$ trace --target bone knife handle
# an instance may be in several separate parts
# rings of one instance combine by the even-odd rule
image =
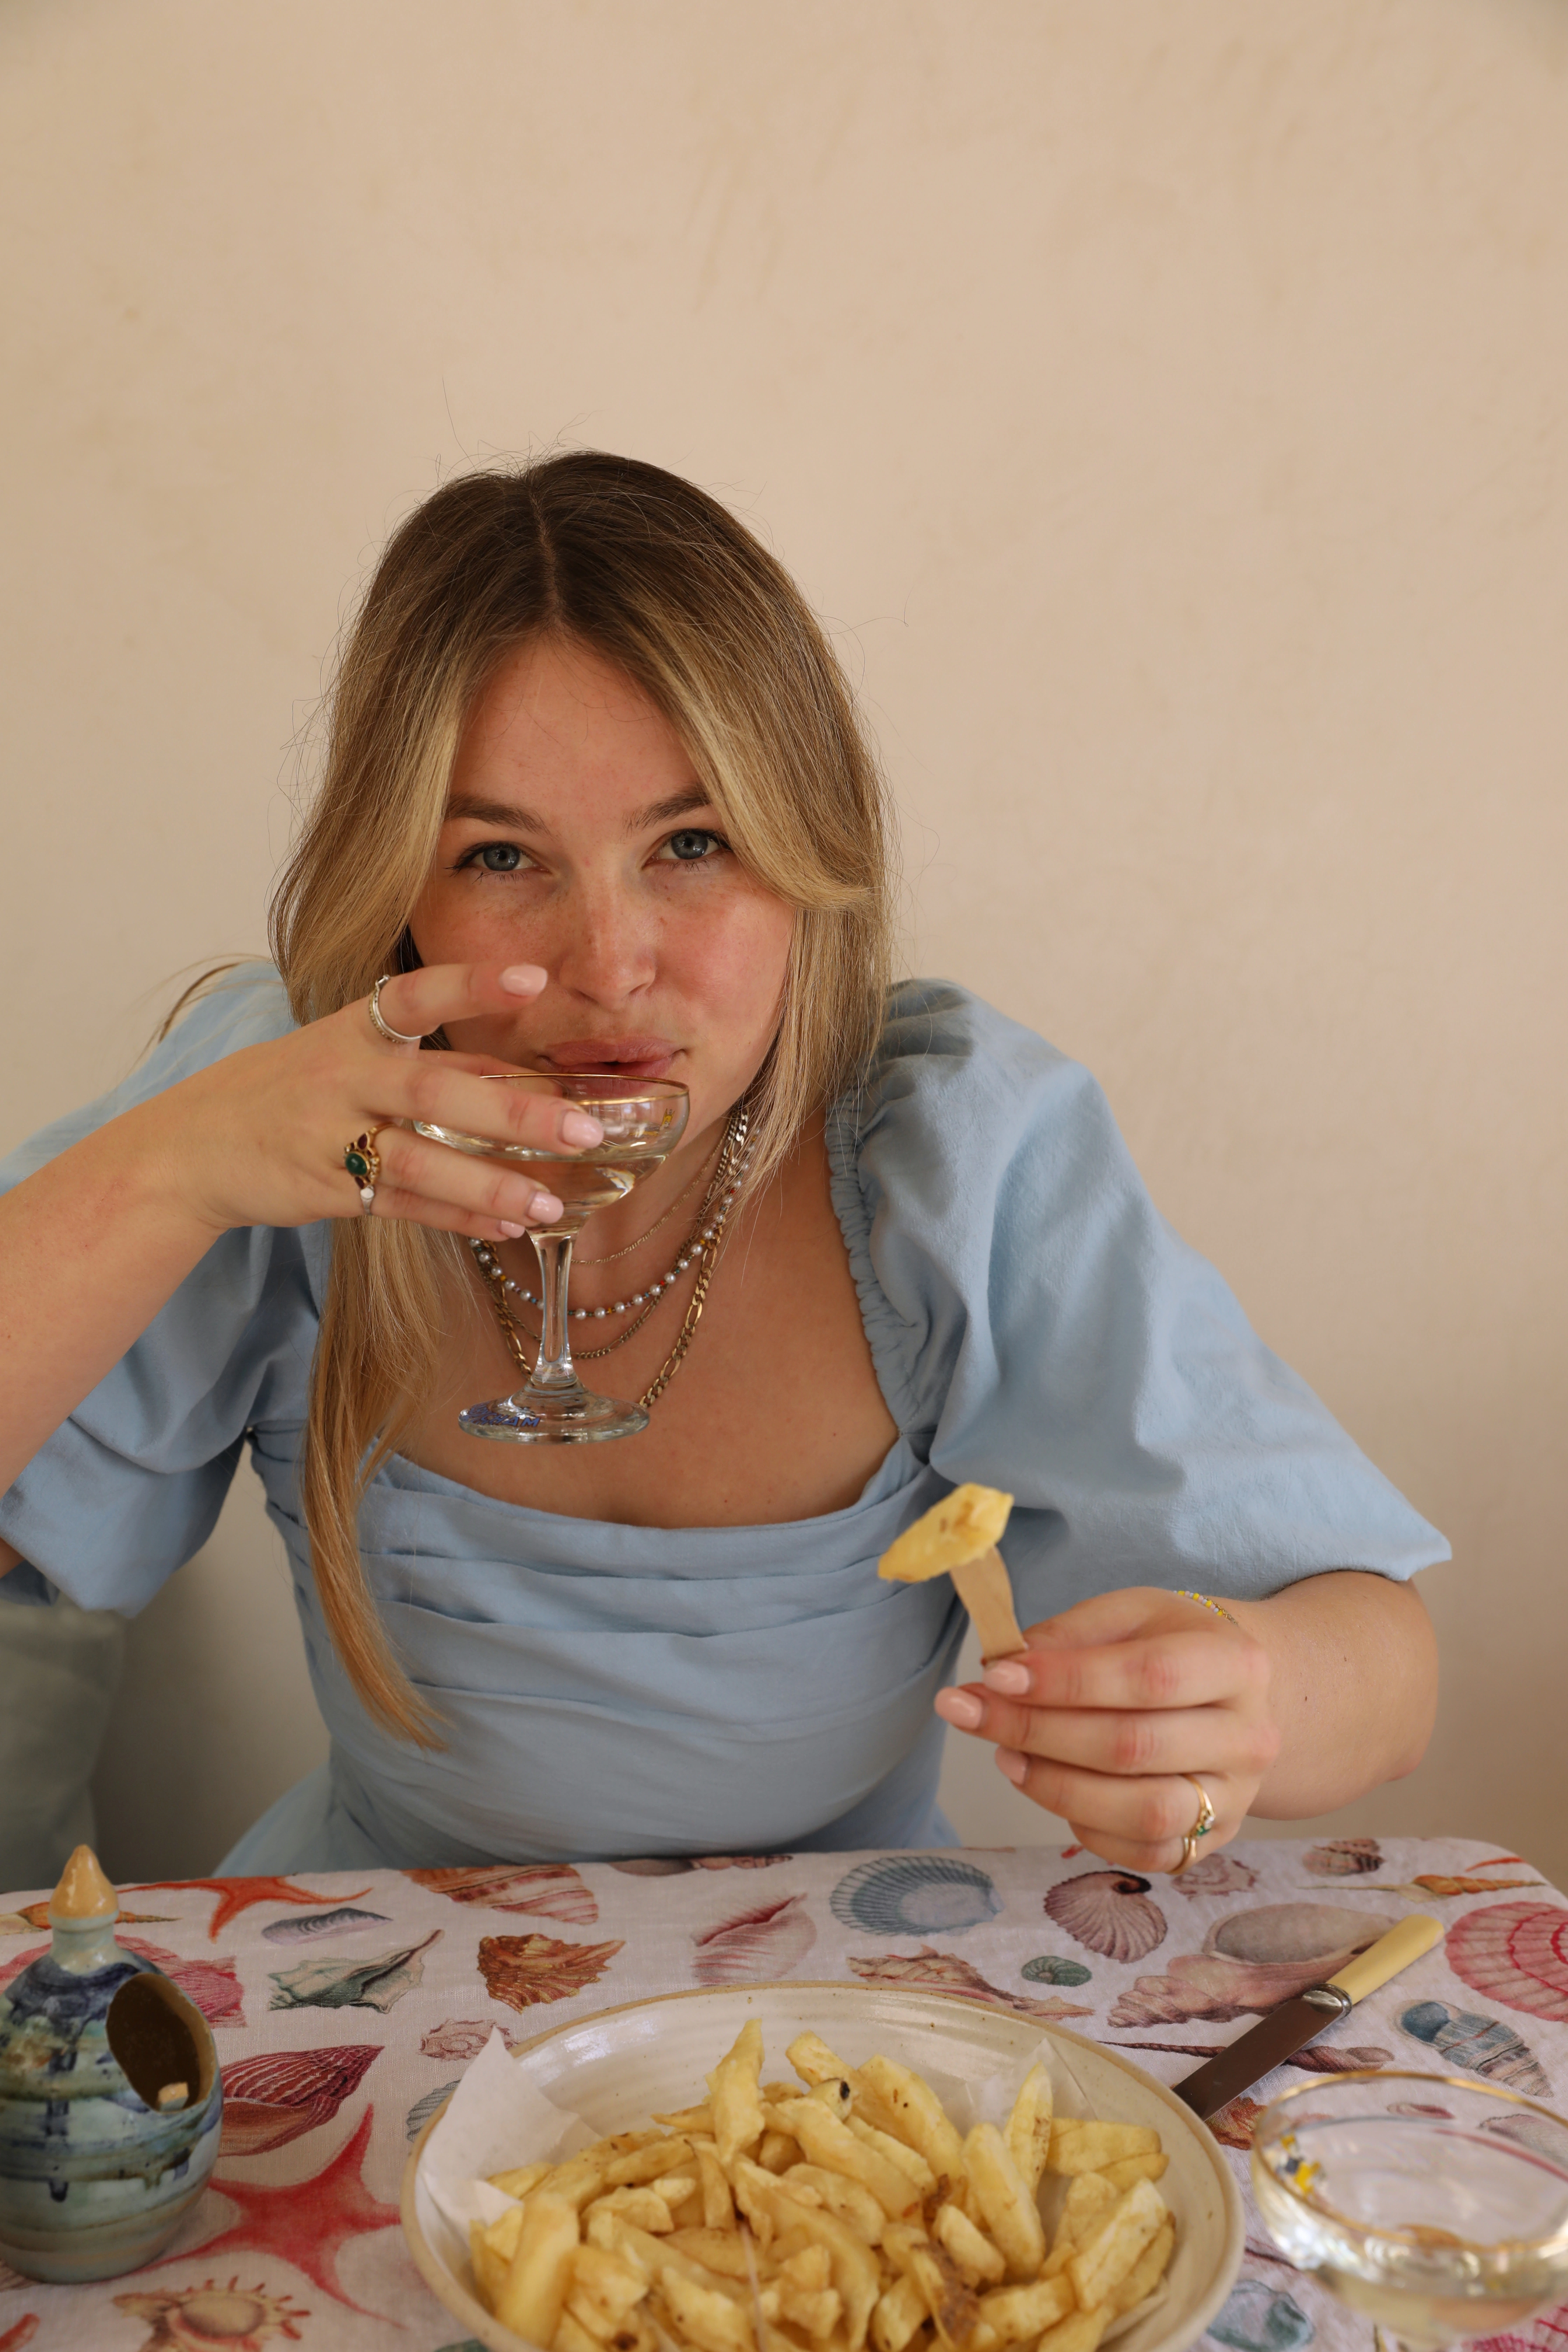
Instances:
[[[973,1560],[950,1571],[954,1586],[973,1622],[984,1663],[1016,1654],[1027,1646],[1016,1618],[1007,1570],[999,1550],[993,1546]]]

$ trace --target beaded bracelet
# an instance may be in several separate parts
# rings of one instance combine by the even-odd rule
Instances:
[[[1211,1597],[1194,1591],[1180,1591],[1175,1597],[1187,1599],[1216,1613],[1236,1626],[1238,1622],[1230,1612],[1218,1601]]]

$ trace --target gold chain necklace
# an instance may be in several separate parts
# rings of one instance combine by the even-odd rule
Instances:
[[[723,1240],[722,1221],[710,1240],[700,1244],[698,1280],[672,1349],[638,1402],[646,1411],[661,1396],[684,1360],[700,1319]],[[505,1272],[487,1244],[471,1243],[482,1279],[489,1289],[506,1343],[521,1370],[531,1377],[535,1369],[538,1340],[532,1340],[533,1355],[525,1348],[526,1329],[521,1332],[507,1301]],[[739,1185],[748,1164],[744,1150],[750,1116],[742,1106],[732,1116],[721,1157],[692,1236],[696,1242],[711,1202],[730,1181]],[[659,1304],[656,1296],[630,1327],[605,1348],[580,1351],[582,1360],[591,1360],[626,1343]]]

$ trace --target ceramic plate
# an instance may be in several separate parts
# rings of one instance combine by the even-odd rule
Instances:
[[[804,1983],[678,1993],[599,2012],[544,2032],[518,2053],[516,2063],[557,2106],[575,2112],[603,2136],[642,2124],[652,2109],[674,2109],[700,2098],[703,2079],[750,2017],[760,2020],[765,2039],[764,2080],[789,2077],[784,2048],[801,2031],[815,2031],[851,2065],[878,2052],[913,2067],[971,2079],[1016,2063],[1021,2074],[1047,2040],[1057,2045],[1096,2116],[1156,2127],[1170,2161],[1159,2189],[1178,2220],[1167,2300],[1117,2339],[1114,2352],[1183,2352],[1217,2314],[1237,2275],[1244,2247],[1244,2210],[1226,2158],[1209,2131],[1163,2085],[1116,2053],[1076,2035],[952,1997],[845,1983]],[[515,2352],[522,2339],[499,2326],[475,2296],[467,2247],[436,2208],[422,2180],[421,2166],[434,2116],[407,2159],[402,2198],[402,2227],[426,2284],[468,2333],[493,2352]],[[536,2152],[519,2147],[513,2162],[534,2161]]]

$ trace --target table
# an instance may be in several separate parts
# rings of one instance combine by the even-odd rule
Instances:
[[[1067,2026],[1128,2051],[1167,2082],[1237,2035],[1281,1993],[1280,1969],[1414,1909],[1440,1916],[1449,1939],[1324,2037],[1354,2063],[1468,2068],[1557,2105],[1568,2104],[1568,1902],[1518,1857],[1470,1841],[1361,1840],[1232,1843],[1173,1882],[1110,1870],[1079,1847],[788,1857],[169,1882],[123,1888],[121,1930],[183,1986],[213,2023],[226,2082],[226,2126],[219,2167],[168,2256],[137,2274],[88,2288],[44,2288],[0,2267],[0,2352],[138,2352],[222,2343],[234,2352],[296,2339],[310,2352],[459,2352],[458,2329],[420,2283],[396,2225],[400,2179],[409,2143],[495,2025],[521,2042],[551,2024],[658,1992],[800,1977],[924,1984]],[[1247,2260],[1211,2338],[1232,2352],[1372,2352],[1372,2331],[1280,2260],[1249,2205]],[[36,1893],[0,1897],[0,1985],[43,1948]],[[1568,2352],[1568,2305],[1496,2342],[1501,2352]],[[1215,2125],[1245,2188],[1249,2102],[1238,2101]],[[219,2335],[203,2292],[237,2283]]]

